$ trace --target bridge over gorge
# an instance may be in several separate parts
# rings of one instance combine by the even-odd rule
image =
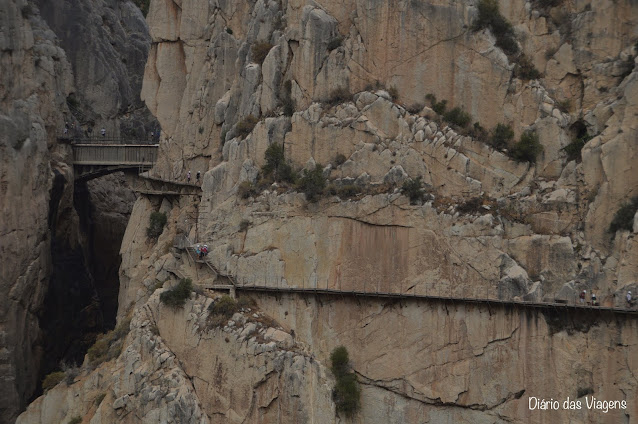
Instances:
[[[157,159],[158,144],[145,140],[140,140],[121,138],[105,138],[101,137],[79,138],[72,138],[62,137],[57,140],[63,143],[71,144],[73,151],[73,161],[76,181],[85,181],[119,171],[131,171],[139,174],[152,168]]]
[[[186,250],[193,261],[210,269],[217,278],[217,282],[203,288],[215,290],[229,290],[233,296],[237,292],[259,292],[272,295],[293,294],[316,296],[343,297],[396,300],[402,301],[441,302],[453,304],[480,304],[489,307],[514,308],[529,310],[533,309],[552,314],[561,313],[573,314],[578,313],[591,313],[600,316],[604,315],[638,317],[638,310],[635,305],[630,308],[622,307],[585,304],[556,299],[552,302],[530,301],[498,298],[494,292],[492,297],[488,291],[486,296],[462,297],[444,293],[432,285],[430,289],[417,293],[410,290],[402,291],[400,287],[396,287],[397,291],[379,291],[373,283],[367,286],[343,288],[327,283],[323,284],[303,282],[299,285],[283,284],[280,280],[272,281],[264,279],[263,283],[250,282],[221,273],[208,257],[200,258],[196,256],[194,246],[185,236],[180,245],[174,246]]]

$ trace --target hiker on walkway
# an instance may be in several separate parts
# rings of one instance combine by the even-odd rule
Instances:
[[[595,293],[593,291],[591,294],[591,305],[594,306],[598,306],[597,299],[597,297]]]
[[[198,259],[202,259],[202,252],[201,248],[199,244],[197,244],[196,248],[196,252]]]
[[[189,170],[187,173],[187,182],[190,183],[191,181],[191,173]]]
[[[632,295],[631,291],[628,291],[626,296],[627,304],[628,307],[632,307]]]
[[[202,253],[205,258],[207,256],[209,252],[208,251],[208,247],[209,246],[205,245],[203,247]]]
[[[196,176],[196,182],[199,183],[200,181],[200,175],[201,177],[200,171],[197,171]]]
[[[106,131],[104,127],[102,127],[101,132],[102,137],[105,137]]]
[[[580,303],[583,304],[585,303],[586,291],[587,290],[583,290],[580,294],[579,299],[580,297]]]

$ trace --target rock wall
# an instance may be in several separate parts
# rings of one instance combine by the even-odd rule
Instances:
[[[477,14],[476,2],[447,3],[381,2],[257,2],[250,4],[152,2],[148,18],[153,41],[141,94],[165,132],[155,173],[177,179],[189,171],[206,170],[200,224],[207,229],[202,239],[215,245],[212,259],[217,266],[249,283],[358,287],[372,275],[393,275],[392,281],[372,281],[374,285],[419,291],[434,290],[459,294],[573,300],[580,289],[596,290],[608,305],[621,303],[625,292],[633,287],[635,244],[631,233],[608,234],[607,230],[616,210],[638,190],[633,165],[635,158],[631,112],[635,106],[635,25],[638,9],[630,2],[561,4],[562,9],[515,1],[501,3],[501,12],[513,25],[521,49],[541,73],[540,80],[517,79],[515,59],[509,59],[497,46],[490,30],[472,31]],[[335,185],[390,186],[389,193],[407,178],[422,177],[434,199],[428,208],[411,207],[397,195],[323,201],[318,208],[306,207],[302,196],[270,189],[243,202],[234,197],[241,182],[258,183],[267,145],[283,142],[287,160],[295,169],[323,164],[325,176]],[[510,123],[517,135],[528,128],[537,132],[544,150],[536,163],[517,162],[470,133],[453,128],[422,104],[428,92],[466,110],[487,129],[500,122]],[[569,160],[564,150],[580,130],[593,136],[582,151],[582,161]],[[249,114],[260,120],[247,137],[237,130]],[[343,97],[337,106],[325,102],[339,86],[356,95]],[[486,206],[463,216],[461,205],[479,197]],[[245,235],[236,231],[242,219],[253,223]],[[287,101],[299,111],[289,117],[282,113]],[[269,51],[261,64],[256,58],[257,47]],[[314,243],[322,234],[335,235],[328,242]],[[362,272],[356,262],[378,264]],[[390,239],[397,241],[378,248],[377,241]],[[341,252],[359,256],[339,261]],[[361,252],[350,249],[366,239]],[[599,32],[600,27],[614,27],[610,34]],[[613,20],[622,15],[622,26]],[[335,163],[340,154],[347,161]]]
[[[65,162],[67,152],[57,145],[54,134],[64,126],[59,113],[64,106],[66,96],[72,84],[70,69],[63,50],[56,45],[55,36],[35,14],[27,1],[10,1],[0,4],[0,59],[2,64],[0,102],[0,253],[3,264],[0,269],[0,345],[0,421],[12,422],[33,392],[37,383],[37,365],[42,354],[39,339],[38,311],[46,293],[46,284],[51,265],[49,223],[54,212],[49,210],[50,191],[53,187],[54,173],[63,179],[72,174]]]
[[[38,320],[47,315],[45,303],[51,273],[64,268],[64,264],[51,262],[74,253],[80,254],[72,260],[85,273],[89,261],[78,215],[74,207],[74,187],[71,148],[57,142],[67,122],[72,135],[80,135],[92,125],[109,126],[109,131],[145,134],[144,126],[152,127],[153,122],[139,98],[142,71],[150,41],[143,16],[131,2],[80,2],[74,4],[59,2],[32,2],[23,0],[4,2],[0,8],[2,32],[0,38],[2,69],[0,100],[0,256],[3,265],[0,274],[0,353],[0,377],[3,382],[0,389],[0,422],[12,422],[39,385],[44,346],[48,346],[55,334],[43,334]],[[57,346],[45,357],[56,365],[60,358],[54,355],[62,346]],[[69,302],[73,296],[66,298],[65,311],[77,312]],[[61,290],[68,290],[68,282],[60,282]],[[53,244],[59,254],[52,258],[51,251]],[[84,287],[94,294],[94,286]],[[87,305],[77,304],[78,311]]]

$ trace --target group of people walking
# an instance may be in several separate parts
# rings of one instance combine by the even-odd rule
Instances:
[[[200,182],[201,175],[200,171],[197,171],[196,176],[196,183],[199,184]],[[191,183],[191,173],[190,169],[187,173],[187,177],[186,175],[187,181],[189,183]]]
[[[633,305],[632,291],[628,291],[626,295],[626,306],[630,309]],[[599,306],[596,294],[592,290],[590,297],[590,301],[588,304],[592,306]],[[580,292],[579,299],[580,304],[586,304],[587,290],[583,290]]]
[[[203,258],[207,256],[209,252],[207,244],[202,246],[199,244],[197,244],[195,249],[198,259],[202,260]]]

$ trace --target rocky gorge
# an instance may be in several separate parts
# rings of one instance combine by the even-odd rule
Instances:
[[[3,104],[3,198],[2,258],[11,257],[15,267],[2,267],[2,290],[11,295],[2,311],[0,376],[8,382],[2,416],[12,420],[35,391],[43,354],[38,320],[55,284],[56,233],[74,250],[109,248],[116,261],[96,266],[88,279],[119,269],[117,292],[107,284],[85,285],[100,305],[110,304],[111,324],[70,333],[70,343],[85,333],[117,327],[103,339],[105,355],[77,350],[81,365],[25,408],[17,423],[92,422],[245,422],[476,423],[635,422],[638,406],[635,369],[636,319],[626,308],[625,293],[638,289],[636,136],[638,8],[634,1],[507,0],[491,1],[265,1],[151,0],[146,18],[149,42],[136,27],[141,15],[131,2],[93,2],[77,25],[90,34],[96,27],[88,22],[100,14],[111,45],[97,57],[128,69],[96,71],[82,61],[93,48],[64,32],[69,12],[83,8],[72,2],[9,2],[2,23],[24,37],[3,38],[3,69],[21,69],[22,86],[8,83],[17,75],[5,73]],[[82,209],[74,199],[72,158],[69,147],[56,142],[65,120],[59,111],[78,102],[93,106],[84,121],[127,134],[161,127],[158,161],[148,175],[183,184],[187,173],[201,172],[201,192],[198,196],[118,193],[118,176],[95,180],[87,189],[97,210],[92,242],[82,230]],[[361,393],[359,410],[349,417],[336,407],[330,355],[337,346],[346,346]],[[627,409],[530,411],[528,398],[581,399],[626,400]],[[221,320],[214,312],[226,299],[211,287],[234,285],[242,305]],[[195,286],[181,307],[173,308],[160,299],[189,277]],[[576,302],[581,291],[597,294],[602,310],[557,307]],[[393,298],[336,296],[309,289],[418,296]],[[194,242],[209,244],[207,263],[198,263],[185,247]],[[154,212],[166,216],[166,225],[155,238],[146,232]],[[61,278],[61,284],[82,280],[75,274]],[[16,194],[32,186],[32,197]],[[85,313],[82,324],[96,321]]]

